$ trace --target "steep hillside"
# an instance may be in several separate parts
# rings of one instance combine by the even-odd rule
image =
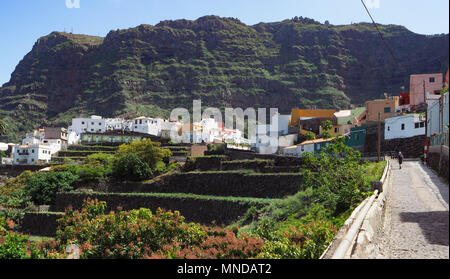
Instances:
[[[401,86],[408,87],[409,73],[443,72],[448,66],[449,35],[426,36],[415,34],[400,26],[390,25],[380,26],[386,40],[392,48],[398,64],[390,57],[374,27],[367,23],[339,26],[321,24],[313,20],[304,18],[248,26],[236,19],[207,16],[193,21],[186,20],[164,21],[155,26],[143,25],[129,29],[112,31],[104,38],[55,32],[38,40],[32,49],[17,66],[9,82],[0,88],[0,116],[5,116],[10,128],[7,140],[17,140],[27,130],[48,124],[69,124],[70,118],[77,115],[130,116],[141,114],[152,116],[168,116],[170,109],[177,107],[191,108],[193,99],[201,99],[204,106],[232,107],[278,107],[281,112],[286,113],[293,107],[308,107],[313,105],[324,108],[346,108],[380,96],[384,92],[399,94]]]

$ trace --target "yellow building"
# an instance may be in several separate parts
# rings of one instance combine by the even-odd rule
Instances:
[[[381,99],[369,101],[366,102],[367,114],[367,121],[378,121],[378,114],[380,114],[380,121],[384,121],[387,117],[388,118],[395,116],[395,110],[398,105],[399,107],[399,96],[392,96],[394,97],[383,99]]]
[[[294,108],[291,112],[291,116],[290,120],[289,127],[298,127],[299,129],[299,133],[302,134],[306,134],[307,130],[303,130],[299,122],[301,117],[302,118],[316,118],[327,119],[332,120],[336,111],[332,109],[328,110],[320,109],[316,110],[306,109],[302,109]]]

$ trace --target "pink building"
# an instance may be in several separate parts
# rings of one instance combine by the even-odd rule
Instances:
[[[418,105],[424,102],[425,94],[426,93],[430,94],[428,95],[440,94],[443,87],[443,73],[437,73],[433,74],[416,74],[410,76],[410,105],[413,107]]]

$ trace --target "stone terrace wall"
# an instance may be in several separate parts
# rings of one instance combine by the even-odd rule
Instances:
[[[193,172],[191,173],[184,173],[167,176],[158,181],[147,183],[135,183],[113,184],[109,185],[108,191],[112,192],[121,193],[188,193],[202,195],[267,198],[281,198],[288,195],[292,195],[299,191],[303,178],[300,174],[279,174],[275,173],[267,174],[250,174],[235,172]]]
[[[442,176],[447,178],[447,181],[449,178],[449,148],[443,145],[442,152],[441,154],[441,146],[431,146],[427,155],[427,161],[430,167],[439,172]],[[441,169],[439,169],[439,165],[440,157],[443,156]]]
[[[381,145],[381,152],[388,152],[392,151],[397,152],[401,151],[406,158],[419,158],[424,152],[424,147],[426,138],[424,134],[423,136],[419,136],[406,138],[401,138],[389,140],[382,140]],[[366,137],[364,151],[366,153],[377,153],[377,135],[367,135]]]
[[[107,204],[106,212],[117,209],[119,205],[125,210],[137,209],[142,208],[147,208],[155,212],[159,207],[167,210],[178,211],[185,217],[188,222],[196,222],[204,224],[210,224],[214,221],[219,225],[223,224],[227,225],[244,215],[251,206],[262,207],[265,203],[223,200],[192,198],[164,197],[160,197],[140,195],[129,195],[90,193],[65,193],[57,195],[55,204],[51,208],[52,211],[62,211],[70,205],[75,209],[80,209],[85,199],[89,197],[96,198],[100,201],[105,201]]]
[[[23,171],[28,170],[29,170],[34,172],[49,166],[50,165],[12,165],[14,166],[9,165],[7,166],[0,166],[0,175],[14,176],[13,177],[20,175]]]
[[[35,235],[42,236],[47,236],[52,237],[56,235],[56,231],[58,226],[57,220],[63,217],[63,213],[59,214],[51,213],[26,213],[22,221],[21,226],[21,232],[25,234]]]

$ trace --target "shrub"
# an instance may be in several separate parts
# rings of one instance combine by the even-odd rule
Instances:
[[[66,171],[64,172],[41,172],[37,173],[30,177],[27,184],[25,188],[25,192],[31,196],[32,201],[38,204],[52,204],[58,192],[69,191],[74,188],[70,185],[79,178],[70,172]]]
[[[41,254],[40,250],[36,249],[34,245],[29,241],[29,237],[24,235],[19,234],[10,232],[7,232],[5,236],[0,237],[0,259],[38,259],[42,258],[42,254]]]
[[[93,165],[102,165],[105,167],[107,167],[111,165],[114,157],[114,155],[101,153],[95,153],[97,154],[92,154],[86,157],[85,162],[86,164]]]
[[[217,227],[211,228],[192,223],[186,223],[178,211],[170,212],[159,209],[153,214],[149,209],[143,209],[127,211],[123,211],[119,208],[117,212],[103,213],[107,204],[94,200],[86,200],[81,211],[66,210],[65,216],[59,221],[60,225],[57,234],[57,239],[62,246],[69,244],[78,244],[81,250],[81,258],[128,258],[132,259],[139,258],[247,258],[257,256],[264,242],[258,238],[239,233],[237,229],[231,231]]]
[[[0,216],[0,259],[33,259],[42,258],[40,251],[34,247],[34,245],[30,243],[28,236],[26,236],[12,232],[15,226],[14,222],[8,218],[3,217],[5,216]]]
[[[4,185],[0,188],[0,195],[8,195],[19,190],[23,189],[27,183],[29,178],[31,177],[33,173],[32,172],[27,170],[28,171],[23,171],[19,176],[6,180]]]
[[[112,174],[117,180],[122,181],[128,180],[131,181],[140,181],[152,178],[153,174],[148,164],[142,161],[136,154],[132,153],[127,153],[115,159],[113,165]]]
[[[120,158],[124,155],[131,153],[135,154],[140,160],[148,165],[151,169],[155,169],[157,163],[160,162],[168,163],[171,156],[172,156],[172,152],[168,149],[160,149],[160,143],[156,142],[151,142],[153,141],[149,140],[136,141],[129,144],[125,144],[121,145],[117,151],[116,150],[115,158]]]

